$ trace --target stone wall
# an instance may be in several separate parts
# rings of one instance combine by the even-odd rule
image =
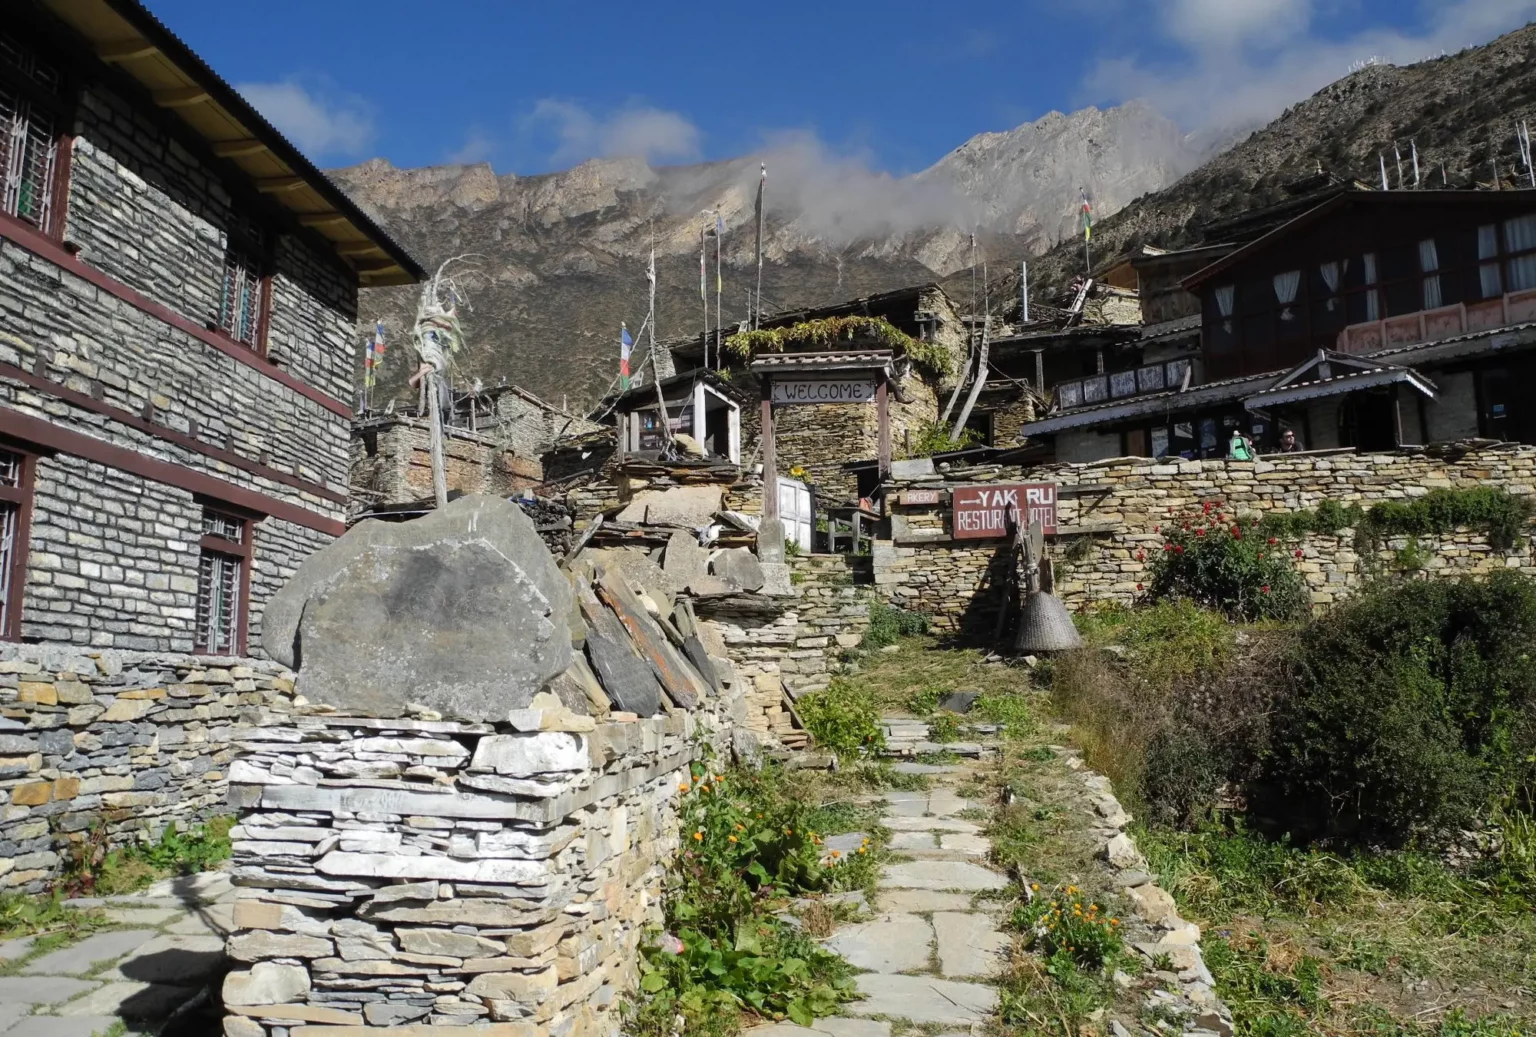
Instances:
[[[393,417],[361,420],[353,425],[351,444],[351,477],[352,507],[356,512],[382,505],[406,503],[433,496],[430,454],[430,428],[426,419]],[[445,429],[444,443],[445,473],[449,491],[507,497],[542,484],[544,472],[537,453],[527,453],[510,445],[500,436],[500,429],[479,433],[459,428]]]
[[[892,543],[876,545],[874,579],[884,597],[932,615],[938,628],[980,639],[992,637],[1000,587],[1007,573],[1005,540],[959,542],[950,539],[949,492],[954,486],[1016,481],[1055,482],[1062,492],[1052,553],[1057,565],[1056,594],[1070,607],[1136,601],[1163,541],[1156,529],[1174,514],[1218,502],[1239,516],[1312,509],[1325,500],[1365,507],[1387,500],[1408,500],[1442,487],[1498,486],[1517,496],[1536,493],[1536,447],[1482,441],[1443,450],[1363,454],[1344,452],[1263,457],[1257,461],[1201,460],[1166,463],[1140,458],[1119,458],[1085,464],[1063,464],[1025,470],[1011,468],[932,477],[902,485],[940,489],[941,504],[894,508]],[[1304,556],[1296,562],[1316,606],[1330,605],[1378,572],[1396,568],[1407,539],[1389,540],[1372,559],[1357,556],[1351,529],[1336,536],[1310,534],[1299,544]],[[1529,537],[1522,537],[1510,552],[1493,551],[1482,531],[1462,530],[1419,539],[1428,576],[1450,576],[1512,568],[1536,576],[1536,555]],[[1087,546],[1071,547],[1086,537]]]
[[[293,691],[293,675],[274,663],[249,660],[149,654],[122,651],[86,652],[65,646],[0,644],[0,790],[6,804],[0,812],[0,888],[39,893],[59,877],[73,845],[86,840],[94,824],[109,846],[156,835],[168,824],[185,824],[228,812],[225,778],[233,753],[231,736],[242,712],[285,701]]]
[[[659,921],[664,873],[678,850],[678,790],[714,721],[686,712],[639,721],[594,723],[590,718],[525,709],[498,726],[408,719],[372,720],[331,715],[269,716],[239,732],[240,758],[231,773],[231,800],[243,809],[234,844],[235,882],[243,887],[227,948],[236,965],[223,986],[229,1037],[281,1037],[303,1023],[385,1028],[409,1034],[427,1026],[480,1024],[474,1033],[518,1037],[610,1035],[620,1032],[619,996],[634,986],[642,930]]]

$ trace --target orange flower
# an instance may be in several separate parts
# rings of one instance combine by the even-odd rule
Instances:
[[[735,831],[745,831],[745,826],[738,823],[735,827]]]
[[[699,788],[701,792],[709,792],[709,784],[700,784]]]
[[[1108,923],[1112,926],[1117,926],[1120,924],[1118,920],[1119,919],[1111,918]]]
[[[723,781],[723,776],[718,774],[714,776],[716,783]]]
[[[685,793],[689,791],[690,785],[686,782],[681,782],[678,787],[680,791]]]
[[[694,841],[702,841],[703,835],[701,831],[696,831],[693,835]]]
[[[840,851],[834,850],[831,853],[831,857],[836,858],[840,857],[841,855]]]

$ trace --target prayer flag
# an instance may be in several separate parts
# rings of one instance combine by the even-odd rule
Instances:
[[[1091,240],[1092,222],[1092,213],[1090,204],[1085,191],[1080,191],[1082,206],[1082,221],[1084,237],[1085,242]]]
[[[627,324],[621,321],[621,341],[620,386],[622,390],[628,390],[630,386],[630,360],[633,347],[633,340],[627,329]]]

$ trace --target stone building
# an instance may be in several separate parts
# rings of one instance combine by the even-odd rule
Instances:
[[[782,480],[797,469],[822,502],[848,502],[874,493],[879,483],[875,473],[865,462],[877,457],[878,425],[874,406],[833,403],[776,407],[775,412],[777,467]],[[950,354],[952,370],[957,371],[964,357],[968,333],[963,316],[938,284],[926,284],[820,307],[774,314],[760,321],[763,329],[781,329],[844,317],[879,317],[916,342],[936,345]],[[723,366],[733,390],[745,403],[741,406],[739,444],[743,463],[760,459],[760,384],[748,367],[747,358],[718,347],[713,336],[669,344],[665,353],[679,375],[705,366],[707,347],[710,367]],[[889,416],[893,448],[899,457],[913,448],[924,427],[938,420],[948,379],[905,356],[898,356],[891,385]],[[859,349],[878,344],[856,338],[800,348],[815,350]]]
[[[5,536],[0,553],[0,632],[7,638],[148,651],[241,655],[256,641],[263,603],[302,559],[345,529],[358,287],[410,283],[422,275],[417,264],[211,69],[135,0],[16,0],[0,29],[0,110],[11,129],[0,166],[0,514]]]
[[[558,441],[572,441],[602,428],[585,417],[568,413],[513,385],[453,393],[453,406],[445,416],[444,449],[448,490],[505,497],[540,488],[547,477],[543,459]],[[421,501],[433,494],[430,458],[430,429],[428,419],[412,411],[362,414],[351,428],[351,488],[353,517],[365,515],[375,508]]]
[[[1536,376],[1536,192],[1372,191],[1345,184],[1286,203],[1286,221],[1273,227],[1274,207],[1218,231],[1258,235],[1239,246],[1209,247],[1186,254],[1195,264],[1164,297],[1176,308],[1160,322],[1159,341],[1197,343],[1198,351],[1186,359],[1145,352],[1050,385],[1052,409],[1020,430],[1032,442],[1049,444],[1058,460],[1088,461],[1119,456],[1204,458],[1224,456],[1235,432],[1248,434],[1261,453],[1274,451],[1287,430],[1307,449],[1350,447],[1374,450],[1476,437],[1536,444],[1536,410],[1518,391]],[[1186,313],[1185,299],[1198,301],[1198,311]]]

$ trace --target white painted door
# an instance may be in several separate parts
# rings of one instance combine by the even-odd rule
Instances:
[[[802,552],[809,554],[812,549],[812,532],[814,528],[814,518],[810,491],[802,482],[781,476],[777,479],[780,518],[783,524],[786,539],[798,543]]]

